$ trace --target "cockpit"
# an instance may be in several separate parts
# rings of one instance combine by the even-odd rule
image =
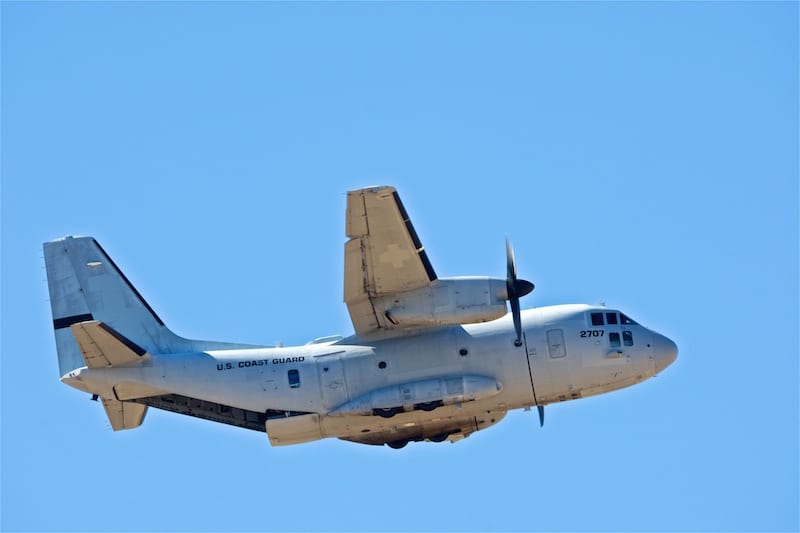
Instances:
[[[593,327],[614,326],[635,326],[639,324],[625,314],[618,311],[608,310],[610,311],[592,311],[587,313],[587,323]],[[632,331],[623,328],[622,330],[608,331],[608,341],[611,348],[619,348],[623,346],[629,347],[634,346],[634,337]],[[606,333],[601,329],[598,333],[602,336]],[[590,333],[594,336],[594,331],[598,330],[594,330]]]
[[[660,372],[676,360],[678,351],[675,343],[663,335],[645,328],[625,314],[617,310],[594,307],[584,310],[584,322],[586,329],[579,332],[581,337],[597,337],[595,344],[602,345],[606,342],[605,346],[610,347],[609,358],[614,354],[641,353],[648,353],[652,349],[655,373]]]

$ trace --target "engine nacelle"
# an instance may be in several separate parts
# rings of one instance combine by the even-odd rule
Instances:
[[[506,279],[483,277],[461,277],[459,278],[440,278],[429,286],[386,297],[377,298],[375,302],[377,308],[385,309],[385,316],[393,325],[412,326],[433,326],[454,325],[468,323],[487,322],[504,316],[507,312],[506,304],[507,296]]]

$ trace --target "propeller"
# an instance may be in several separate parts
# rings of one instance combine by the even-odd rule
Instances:
[[[521,279],[517,279],[514,253],[508,237],[506,237],[507,271],[507,276],[506,283],[508,299],[510,303],[516,336],[514,344],[518,347],[522,345],[522,337],[521,320],[519,298],[528,294],[534,290],[534,284],[526,280]]]
[[[508,237],[506,237],[507,273],[506,285],[507,287],[507,294],[511,307],[516,337],[514,344],[518,347],[522,345],[522,340],[521,317],[519,299],[533,291],[535,287],[533,283],[522,279],[518,279],[516,273],[516,266],[514,253]],[[544,406],[537,404],[537,409],[541,428],[544,422]]]

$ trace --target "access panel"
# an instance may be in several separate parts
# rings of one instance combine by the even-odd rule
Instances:
[[[318,371],[323,406],[327,412],[348,402],[349,398],[348,395],[346,379],[344,372],[344,366],[341,359],[341,353],[337,354],[326,355],[316,358],[316,362]]]

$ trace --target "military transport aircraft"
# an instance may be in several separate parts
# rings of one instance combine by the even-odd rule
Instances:
[[[660,372],[677,358],[677,347],[670,339],[639,324],[621,311],[598,306],[562,305],[521,310],[519,299],[532,291],[535,285],[517,277],[513,250],[506,240],[507,278],[473,277],[438,278],[394,187],[384,186],[350,191],[347,197],[344,297],[356,333],[350,337],[321,338],[302,346],[272,347],[191,340],[173,334],[94,238],[67,237],[43,244],[61,381],[101,400],[114,431],[141,426],[148,406],[267,433],[271,445],[286,445],[333,437],[359,443],[401,448],[411,441],[454,442],[500,421],[510,409],[537,407],[542,424],[545,405],[600,394],[636,384]]]

